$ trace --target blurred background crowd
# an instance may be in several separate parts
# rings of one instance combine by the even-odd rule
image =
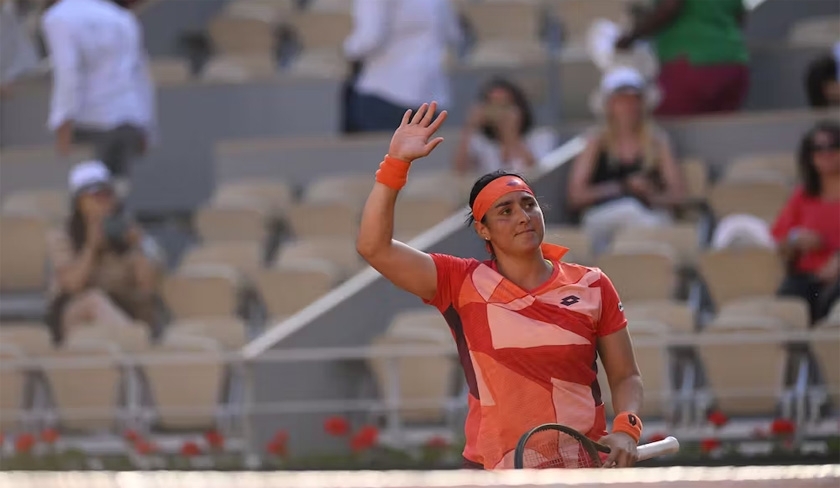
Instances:
[[[605,269],[624,300],[646,385],[647,439],[676,432],[708,454],[762,448],[775,453],[775,436],[797,444],[787,454],[800,456],[802,442],[826,441],[814,453],[837,452],[840,362],[840,5],[831,0],[0,0],[0,359],[0,453],[36,449],[45,437],[88,452],[122,453],[242,451],[273,459],[287,456],[286,442],[300,451],[458,446],[465,393],[443,319],[364,272],[353,243],[360,211],[390,136],[406,110],[434,99],[451,113],[442,150],[415,165],[397,208],[396,238],[450,252],[483,256],[459,217],[475,177],[504,168],[530,176],[546,208],[547,240],[572,248],[568,260]],[[395,346],[438,348],[424,355],[393,352]]]

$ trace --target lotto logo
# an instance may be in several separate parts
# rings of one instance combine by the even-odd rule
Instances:
[[[580,298],[576,296],[572,295],[564,298],[560,301],[561,304],[565,306],[570,306],[575,304],[579,302]]]

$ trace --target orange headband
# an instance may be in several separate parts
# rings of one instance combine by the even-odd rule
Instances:
[[[473,216],[476,221],[481,221],[494,203],[500,198],[506,194],[518,191],[524,191],[534,196],[534,194],[530,187],[520,178],[512,175],[497,178],[484,187],[477,196],[473,204],[472,209]]]

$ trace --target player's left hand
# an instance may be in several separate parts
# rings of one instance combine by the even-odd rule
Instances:
[[[617,432],[601,438],[598,442],[609,447],[612,450],[603,464],[603,468],[611,468],[616,467],[621,468],[634,466],[638,458],[637,449],[637,443],[628,434]]]

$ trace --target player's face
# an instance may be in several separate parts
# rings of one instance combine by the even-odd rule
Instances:
[[[510,193],[498,199],[487,213],[485,217],[485,224],[480,232],[483,238],[489,238],[497,253],[519,254],[531,252],[539,248],[544,236],[544,224],[542,211],[533,195],[524,191]]]

